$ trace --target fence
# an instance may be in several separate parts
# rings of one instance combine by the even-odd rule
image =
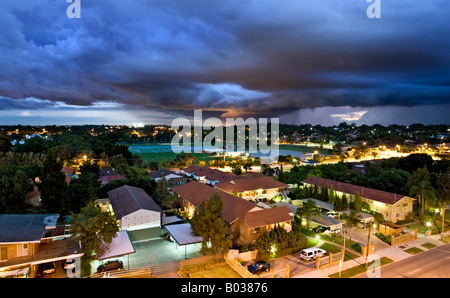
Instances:
[[[396,237],[392,235],[391,238],[391,246],[393,246],[408,242],[413,240],[417,239],[417,235],[418,231],[419,230],[415,229],[413,237],[409,231],[405,234],[402,234]]]
[[[317,257],[316,262],[316,269],[320,269],[333,266],[339,264],[339,262],[343,262],[344,260],[345,254],[345,250],[343,249],[338,253],[331,253],[330,252],[328,256],[321,257]]]
[[[112,277],[122,278],[129,277],[152,277],[161,276],[165,274],[176,272],[180,271],[181,268],[187,266],[202,264],[208,261],[216,259],[223,259],[222,255],[209,255],[186,260],[176,261],[167,263],[151,265],[139,267],[135,267],[130,269],[126,269],[111,271],[107,273],[95,273],[90,276],[91,278]]]
[[[271,269],[269,272],[264,272],[258,275],[254,275],[248,271],[248,267],[243,265],[237,260],[241,257],[246,258],[247,256],[251,256],[256,255],[256,251],[243,254],[241,254],[236,250],[230,250],[225,259],[226,263],[238,273],[241,277],[246,278],[289,278],[289,266],[287,265],[285,269],[283,268],[276,270],[277,271]]]

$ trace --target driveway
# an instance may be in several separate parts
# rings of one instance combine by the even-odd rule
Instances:
[[[133,268],[154,265],[167,263],[198,257],[200,256],[199,251],[201,247],[201,244],[195,244],[183,246],[179,246],[176,242],[173,242],[161,237],[161,228],[153,228],[144,230],[130,231],[129,232],[130,239],[136,252],[128,255],[112,258],[110,259],[118,259],[122,261],[125,268]],[[92,261],[92,271],[95,272],[97,268],[102,262],[100,261]],[[102,261],[106,262],[107,260]]]
[[[368,229],[363,229],[354,227],[352,231],[352,241],[359,242],[360,246],[364,246],[367,245],[368,235]],[[375,248],[375,252],[376,251],[390,247],[391,246],[374,235],[373,234],[373,229],[371,229],[370,244],[374,244]],[[347,234],[347,238],[349,238],[349,228],[344,223],[343,228],[343,229],[348,231]]]
[[[290,277],[294,277],[298,276],[315,271],[316,261],[306,261],[300,257],[300,252],[294,254],[285,256],[268,262],[271,263],[271,268],[275,271],[286,269],[286,266],[289,266],[289,271]]]

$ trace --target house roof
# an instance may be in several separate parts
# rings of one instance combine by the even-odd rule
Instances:
[[[406,196],[398,194],[387,192],[365,187],[355,185],[332,180],[311,176],[301,182],[305,183],[320,186],[325,186],[328,188],[332,186],[334,190],[344,193],[354,195],[357,193],[363,198],[384,203],[391,205],[395,204]]]
[[[61,170],[65,175],[65,179],[67,184],[70,184],[72,177],[73,173],[74,175],[74,170],[71,168],[67,167],[63,167]]]
[[[151,178],[155,179],[156,178],[161,178],[166,177],[170,175],[176,175],[182,177],[176,172],[171,170],[165,169],[159,169],[159,170],[151,172],[150,174]]]
[[[210,197],[216,192],[222,200],[223,204],[222,216],[224,220],[230,223],[234,222],[238,218],[244,219],[246,213],[255,208],[262,209],[254,204],[243,199],[220,190],[195,181],[188,182],[189,183],[173,187],[171,190],[192,204],[197,208],[202,202],[202,201]]]
[[[245,222],[249,228],[253,228],[260,227],[283,222],[288,222],[292,221],[292,216],[290,215],[292,212],[289,208],[285,206],[277,207],[267,209],[252,211],[247,213],[244,219],[244,223]]]
[[[216,187],[230,193],[233,192],[237,192],[237,193],[246,191],[262,189],[283,188],[289,187],[288,185],[279,181],[278,181],[273,178],[268,176],[263,177],[245,178],[246,179],[233,180],[226,182],[217,183]]]
[[[124,185],[108,192],[108,196],[113,209],[117,219],[119,219],[130,214],[142,209],[152,211],[158,212],[162,212],[162,210],[150,196],[141,188],[131,186],[127,185]]]
[[[174,187],[171,189],[176,193],[188,201],[196,207],[200,205],[202,201],[217,193],[222,200],[223,203],[222,218],[230,224],[239,218],[240,219],[245,221],[247,225],[251,228],[273,224],[283,222],[291,221],[292,217],[290,216],[291,210],[285,206],[266,209],[261,208],[250,202],[244,199],[195,181],[193,181],[186,184]]]
[[[46,229],[51,228],[55,228],[59,214],[0,214],[0,243],[29,242],[39,242],[41,239]]]
[[[99,178],[98,180],[100,181],[101,185],[105,185],[112,181],[116,180],[120,180],[125,178],[126,177],[122,174],[113,174],[115,175],[111,175],[99,176]]]
[[[227,181],[235,180],[239,179],[243,179],[244,177],[230,173],[221,171],[217,169],[213,169],[209,167],[203,166],[190,166],[181,170],[187,173],[193,173],[198,176],[204,177],[209,180],[212,181],[216,181],[216,180],[220,182]]]

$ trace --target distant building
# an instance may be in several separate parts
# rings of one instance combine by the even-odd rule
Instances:
[[[243,179],[233,180],[216,184],[216,187],[226,192],[235,194],[238,196],[247,200],[266,199],[271,199],[279,195],[285,196],[288,190],[289,186],[286,184],[276,180],[272,177],[266,176],[261,177],[247,178]]]
[[[322,164],[318,161],[311,159],[307,159],[305,160],[301,160],[300,165],[305,166],[305,165],[309,165],[314,166]]]
[[[358,193],[362,199],[362,201],[368,203],[371,209],[382,214],[387,221],[396,222],[405,219],[409,212],[413,211],[413,203],[414,199],[410,197],[398,194],[382,191],[360,186],[312,176],[302,181],[306,185],[312,186],[316,185],[320,187],[324,186],[328,188],[333,187],[334,191],[339,195],[347,194],[351,200],[354,200],[354,196]]]
[[[151,178],[152,178],[157,182],[158,182],[164,178],[168,183],[170,185],[179,185],[187,183],[188,178],[179,173],[171,170],[165,169],[160,169],[158,170],[150,173]]]
[[[219,183],[239,179],[245,178],[231,173],[221,171],[219,170],[204,166],[189,166],[189,167],[181,169],[181,173],[198,181],[213,186]]]
[[[125,175],[117,173],[113,168],[105,168],[100,171],[98,180],[102,186],[107,184],[112,181],[124,179],[125,177]]]

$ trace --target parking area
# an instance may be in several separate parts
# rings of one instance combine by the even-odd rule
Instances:
[[[294,277],[308,273],[317,270],[315,269],[316,261],[306,261],[300,257],[300,252],[294,254],[285,256],[269,262],[271,264],[271,268],[275,271],[281,270],[286,268],[286,266],[289,266],[290,277]]]
[[[180,246],[178,244],[160,236],[163,232],[163,230],[159,228],[151,228],[151,229],[128,231],[130,238],[136,252],[132,254],[128,255],[111,258],[110,260],[118,260],[122,261],[124,268],[134,268],[146,266],[162,264],[198,257],[200,256],[199,251],[202,245],[196,244]],[[108,261],[109,260],[97,261],[98,260],[92,262],[92,274],[96,271],[98,266]]]

